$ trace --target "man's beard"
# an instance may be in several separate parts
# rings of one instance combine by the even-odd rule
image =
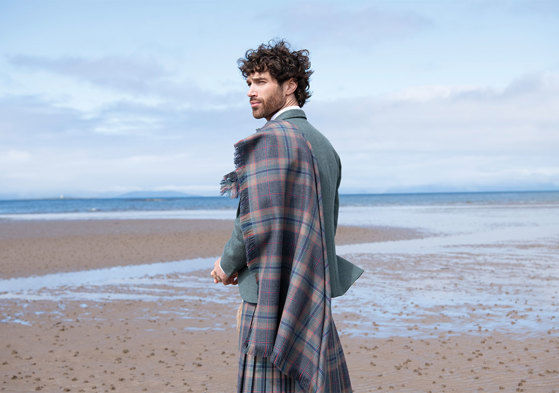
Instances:
[[[264,118],[269,119],[284,106],[285,102],[282,91],[279,87],[277,93],[269,97],[267,100],[263,101],[256,99],[256,101],[262,104],[257,108],[253,108],[253,114],[254,118],[259,119]]]

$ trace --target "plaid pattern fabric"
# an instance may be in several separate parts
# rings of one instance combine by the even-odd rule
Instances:
[[[255,357],[241,352],[239,360],[238,387],[238,393],[304,393],[295,379],[289,377],[281,372],[266,358]],[[239,326],[242,333],[239,337],[249,334],[250,325],[255,311],[255,305],[244,301],[240,308],[241,312],[241,317]]]
[[[221,192],[230,192],[232,196],[240,196],[240,221],[247,253],[247,265],[256,275],[259,287],[258,300],[249,327],[240,331],[240,348],[242,352],[253,357],[265,358],[285,375],[297,380],[305,392],[336,393],[351,392],[351,385],[343,352],[331,314],[330,279],[326,252],[319,172],[310,145],[302,135],[288,121],[270,121],[256,133],[235,145],[235,171],[225,176]]]

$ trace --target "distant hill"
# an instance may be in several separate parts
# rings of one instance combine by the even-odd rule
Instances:
[[[192,197],[197,195],[193,195],[175,191],[135,191],[129,192],[117,196],[114,198],[171,198]]]

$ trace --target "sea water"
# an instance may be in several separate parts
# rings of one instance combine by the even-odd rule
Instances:
[[[182,197],[180,198],[116,198],[98,199],[92,198],[74,199],[70,198],[13,200],[0,200],[0,219],[91,219],[167,218],[188,218],[192,215],[202,218],[231,217],[227,211],[235,210],[238,200],[221,197]],[[559,190],[548,192],[495,192],[382,194],[340,195],[340,206],[364,207],[383,206],[477,206],[482,205],[493,206],[518,204],[527,205],[559,204]]]

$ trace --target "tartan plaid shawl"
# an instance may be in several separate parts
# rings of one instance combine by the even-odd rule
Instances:
[[[331,287],[325,241],[323,211],[318,167],[310,144],[288,121],[270,121],[253,135],[235,144],[235,171],[225,176],[222,182],[222,193],[229,193],[231,197],[240,197],[240,221],[246,249],[248,269],[256,273],[258,285],[258,301],[248,334],[241,338],[241,351],[249,355],[268,358],[281,372],[296,379],[304,390],[310,392],[351,392],[350,382],[342,347],[331,314]]]

